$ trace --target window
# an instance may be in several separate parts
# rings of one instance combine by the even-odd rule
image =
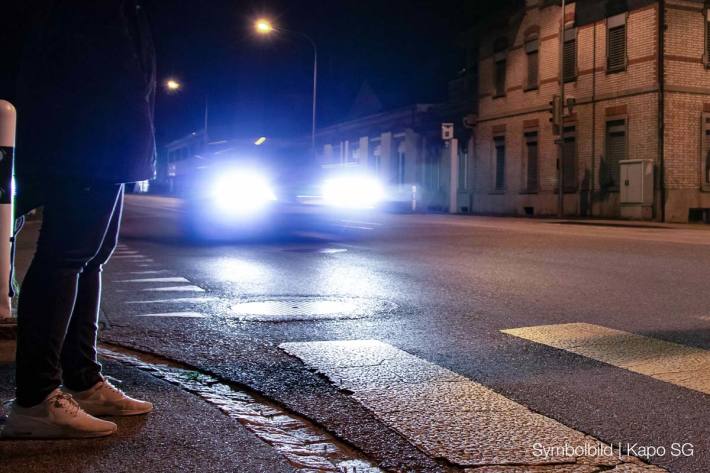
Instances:
[[[702,117],[703,124],[702,129],[702,148],[701,161],[702,183],[703,190],[710,191],[710,114],[706,113]]]
[[[607,72],[616,72],[625,70],[627,61],[626,40],[626,18],[625,13],[608,18],[607,23]]]
[[[563,129],[563,174],[564,192],[576,192],[578,182],[577,175],[577,159],[576,136],[576,130],[574,126],[565,126]]]
[[[538,131],[524,133],[527,162],[526,171],[525,192],[537,192],[538,188]]]
[[[495,191],[503,191],[505,188],[505,141],[504,137],[497,137],[494,139],[495,151]]]
[[[705,46],[704,44],[705,51],[704,56],[704,60],[706,67],[710,68],[710,8],[705,9]]]
[[[576,80],[577,72],[577,32],[576,28],[565,29],[564,37],[563,52],[563,68],[562,66],[563,80],[566,82],[571,82]]]
[[[527,59],[527,80],[526,89],[529,90],[538,88],[539,76],[539,40],[536,38],[526,42],[525,47]]]
[[[625,160],[627,155],[626,136],[626,123],[625,119],[614,120],[608,121],[606,125],[606,155],[601,172],[602,186],[607,189],[618,189],[619,185],[620,169],[620,161]]]
[[[494,78],[495,96],[497,97],[505,95],[507,59],[506,61],[507,39],[505,38],[498,38],[494,44]]]
[[[403,185],[405,182],[406,160],[405,146],[403,142],[398,147],[396,163],[396,173],[397,179],[396,181],[398,185]]]
[[[495,96],[505,96],[505,84],[506,64],[506,60],[502,59],[495,62],[495,75],[494,79],[495,83]]]

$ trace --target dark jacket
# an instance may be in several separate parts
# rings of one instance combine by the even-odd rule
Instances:
[[[135,0],[32,0],[37,2],[34,24],[20,69],[18,84],[18,128],[15,167],[21,201],[23,190],[41,186],[44,180],[52,179],[122,183],[151,179],[154,174],[155,147],[153,117],[156,82],[155,57],[151,36],[142,9]]]

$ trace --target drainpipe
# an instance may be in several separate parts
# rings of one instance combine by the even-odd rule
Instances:
[[[666,219],[666,212],[665,208],[666,202],[665,173],[665,152],[664,148],[665,114],[664,98],[665,90],[665,78],[664,70],[665,62],[664,58],[665,36],[665,0],[659,0],[658,5],[658,54],[657,63],[659,92],[658,93],[658,150],[660,193],[661,206],[660,211],[660,218],[663,223]]]
[[[565,22],[565,14],[566,0],[561,0],[561,15],[559,37],[559,92],[560,98],[559,105],[560,129],[558,151],[558,214],[559,218],[564,218],[564,184],[563,180],[564,176],[564,123],[565,95],[564,72],[564,44]]]

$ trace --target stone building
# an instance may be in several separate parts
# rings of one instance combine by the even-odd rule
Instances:
[[[654,1],[640,0],[579,1],[566,4],[563,29],[561,2],[542,0],[525,0],[512,14],[504,15],[481,35],[479,62],[479,100],[471,166],[472,210],[477,213],[531,215],[555,215],[558,210],[558,152],[562,148],[564,210],[569,215],[615,218],[623,216],[679,222],[709,218],[710,207],[710,13],[702,1],[679,0]],[[647,164],[653,175],[646,187],[647,205],[629,201],[624,193],[629,182],[629,159]],[[550,102],[560,91],[560,73],[563,77],[566,98],[574,98],[574,107],[565,109],[563,124],[557,135],[550,121]]]

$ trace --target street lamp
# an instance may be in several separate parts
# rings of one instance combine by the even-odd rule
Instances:
[[[256,32],[260,35],[264,36],[275,33],[282,33],[294,35],[306,40],[311,46],[313,50],[313,79],[312,102],[312,118],[311,141],[311,147],[314,160],[316,156],[316,146],[315,142],[316,126],[317,92],[317,81],[318,59],[317,47],[314,40],[304,33],[290,30],[274,26],[272,22],[265,18],[260,18],[255,21],[254,26]]]
[[[165,81],[164,85],[165,89],[169,92],[175,92],[181,89],[182,88],[182,84],[177,80],[173,78],[170,78]]]

